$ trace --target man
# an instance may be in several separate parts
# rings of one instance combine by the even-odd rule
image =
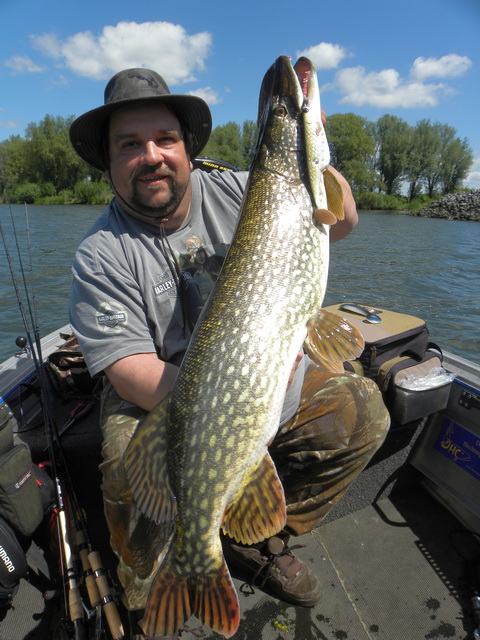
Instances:
[[[143,609],[151,580],[164,552],[163,530],[145,519],[134,506],[121,458],[139,421],[171,391],[198,312],[211,290],[234,231],[247,178],[247,173],[192,171],[192,161],[206,144],[211,130],[211,116],[207,105],[198,97],[171,94],[163,79],[152,70],[132,69],[120,72],[106,85],[104,105],[79,117],[70,128],[71,141],[80,156],[96,168],[103,170],[116,198],[84,238],[75,256],[70,311],[72,324],[92,375],[105,374],[101,420],[104,437],[102,470],[105,511],[111,534],[111,543],[120,560],[118,570],[129,609]],[[303,606],[314,606],[322,592],[316,576],[287,547],[289,533],[299,535],[313,529],[346,490],[384,440],[389,421],[380,394],[372,381],[350,375],[334,375],[300,354],[291,375],[278,432],[269,449],[284,485],[288,509],[287,529],[259,546],[243,547],[224,537],[224,552],[231,570],[240,569],[257,585],[284,600]],[[331,240],[339,240],[357,224],[356,207],[347,182],[337,173],[345,194],[345,220],[331,228]]]

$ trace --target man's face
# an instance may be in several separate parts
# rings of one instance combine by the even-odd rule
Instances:
[[[110,171],[105,175],[120,199],[121,205],[134,217],[154,224],[159,222],[161,218],[167,217],[169,222],[163,223],[166,229],[174,229],[180,226],[188,213],[191,193],[190,178],[191,164],[186,151],[181,128],[178,119],[168,108],[161,104],[144,104],[117,109],[112,115],[109,124],[109,139]]]

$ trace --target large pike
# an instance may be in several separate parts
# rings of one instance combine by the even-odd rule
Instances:
[[[250,174],[237,230],[220,276],[195,329],[172,393],[150,413],[135,434],[124,458],[128,475],[139,509],[158,522],[176,520],[174,539],[150,589],[142,626],[147,635],[167,635],[175,633],[192,614],[228,639],[236,632],[240,617],[237,595],[221,550],[220,529],[240,543],[256,543],[279,532],[287,521],[283,489],[267,447],[276,434],[288,380],[295,358],[306,338],[307,328],[321,306],[327,282],[329,247],[328,227],[316,221],[314,210],[329,211],[323,177],[329,163],[328,148],[320,116],[320,105],[315,72],[310,61],[301,58],[293,68],[288,57],[279,57],[266,74],[260,94],[258,146]],[[325,317],[322,321],[329,337],[322,342],[335,352],[324,357],[341,361],[359,354],[361,346],[352,347],[355,338]],[[344,212],[337,187],[330,208]]]

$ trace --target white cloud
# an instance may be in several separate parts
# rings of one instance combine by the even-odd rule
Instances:
[[[455,92],[454,88],[444,82],[427,82],[427,78],[455,78],[465,73],[473,63],[468,57],[455,54],[450,54],[439,58],[428,58],[418,57],[414,60],[408,77],[402,78],[398,71],[392,68],[378,71],[368,71],[361,66],[340,69],[336,74],[334,82],[324,86],[322,90],[337,90],[342,94],[341,103],[348,103],[357,106],[371,106],[383,109],[404,108],[424,108],[435,107],[444,96]]]
[[[345,95],[340,102],[360,106],[367,105],[382,108],[395,108],[432,107],[438,105],[439,95],[452,91],[445,84],[424,84],[420,82],[402,79],[396,69],[387,69],[377,72],[368,72],[361,66],[339,70],[335,78],[335,88]]]
[[[45,68],[42,67],[33,62],[28,56],[14,56],[6,60],[4,64],[11,69],[15,75],[25,73],[39,73],[45,71]]]
[[[416,79],[422,81],[426,79],[435,77],[440,78],[453,77],[457,77],[464,74],[471,66],[472,62],[468,57],[455,54],[451,54],[438,58],[428,58],[420,57],[416,58],[410,71],[411,76]]]
[[[470,188],[473,189],[480,189],[480,171],[472,171],[467,177],[465,181],[465,185]]]
[[[339,65],[342,60],[349,55],[347,51],[339,45],[323,42],[296,53],[297,58],[303,56],[311,60],[316,70],[323,70],[335,68]]]
[[[203,88],[199,88],[195,90],[187,92],[189,95],[193,95],[201,98],[206,101],[210,105],[219,104],[222,100],[222,99],[215,90],[208,86]]]
[[[11,120],[7,121],[0,121],[0,127],[6,128],[9,129],[16,129],[18,126],[18,124]]]
[[[35,50],[39,51],[45,55],[49,57],[56,58],[60,57],[61,53],[61,46],[56,35],[52,33],[47,33],[39,36],[30,35],[30,39],[32,42],[32,46]]]
[[[480,189],[480,154],[474,158],[474,160],[470,172],[465,181],[465,185],[470,188],[475,189]]]
[[[4,121],[0,120],[0,127],[9,129],[13,129],[17,128],[18,124],[11,120],[7,121]],[[5,108],[0,107],[0,113],[5,112]]]
[[[195,72],[205,70],[205,60],[209,55],[212,43],[211,33],[205,32],[189,35],[183,27],[166,22],[120,22],[114,26],[105,26],[98,36],[89,31],[80,32],[71,36],[62,42],[53,34],[44,34],[33,37],[34,47],[46,55],[56,59],[76,74],[95,79],[105,79],[122,69],[134,67],[144,67],[158,70],[169,84],[179,84],[196,80]]]

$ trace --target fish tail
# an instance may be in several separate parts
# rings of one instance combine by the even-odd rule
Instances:
[[[188,575],[184,576],[180,575],[169,561],[167,557],[150,589],[148,597],[144,616],[140,624],[146,636],[166,636],[175,635],[193,613],[191,602]]]
[[[223,559],[219,569],[203,575],[180,575],[172,564],[167,561],[163,566],[149,593],[144,617],[140,625],[147,636],[166,636],[175,635],[191,615],[195,614],[201,622],[228,639],[238,630],[240,613],[237,595],[226,564]]]
[[[222,557],[222,562],[219,570],[197,577],[194,585],[195,595],[195,614],[202,622],[213,630],[227,638],[233,636],[238,628],[240,617],[240,612],[237,594],[226,564]]]

